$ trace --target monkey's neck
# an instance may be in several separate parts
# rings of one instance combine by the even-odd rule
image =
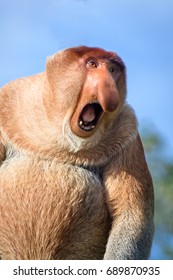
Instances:
[[[62,149],[60,156],[62,155],[62,159],[67,158],[67,162],[74,162],[79,165],[86,166],[88,169],[88,166],[99,166],[101,167],[105,165],[114,157],[119,154],[124,152],[128,147],[136,138],[138,133],[137,126],[137,121],[134,113],[132,108],[128,105],[124,105],[122,112],[119,115],[112,125],[111,129],[106,132],[98,143],[94,146],[86,149],[84,148],[74,153],[73,151],[71,152],[63,151]]]
[[[100,168],[105,166],[106,164],[110,162],[112,158],[117,156],[117,159],[119,154],[124,152],[124,150],[128,150],[128,145],[136,139],[138,133],[137,130],[137,123],[135,115],[132,109],[127,105],[125,105],[122,111],[118,117],[114,122],[110,130],[106,133],[104,135],[98,143],[94,146],[89,148],[85,148],[85,146],[76,152],[66,149],[61,145],[48,150],[43,152],[42,156],[47,160],[52,160],[67,164],[77,165],[88,169],[98,167]]]

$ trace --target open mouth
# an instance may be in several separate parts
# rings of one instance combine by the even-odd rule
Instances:
[[[103,114],[103,110],[101,106],[98,102],[90,102],[84,107],[79,117],[78,124],[80,128],[81,129],[85,131],[92,131],[97,125],[100,119]]]

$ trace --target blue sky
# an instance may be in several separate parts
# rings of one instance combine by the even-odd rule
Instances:
[[[167,152],[173,155],[173,0],[167,0],[162,1],[140,0],[71,0],[0,0],[0,36],[1,40],[0,65],[0,86],[18,77],[29,75],[44,71],[46,57],[61,49],[73,46],[84,45],[100,47],[117,52],[123,59],[127,67],[128,101],[135,109],[139,122],[140,127],[144,123],[159,131],[165,139],[168,146]]]

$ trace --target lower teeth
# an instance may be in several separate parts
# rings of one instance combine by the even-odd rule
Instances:
[[[79,123],[80,127],[85,130],[89,130],[87,131],[94,129],[95,127],[95,125],[87,126],[84,125],[82,119]]]

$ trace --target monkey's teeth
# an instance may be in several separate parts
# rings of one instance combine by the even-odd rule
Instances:
[[[95,128],[95,125],[89,125],[81,120],[79,122],[80,128],[81,128],[86,131],[89,131]]]

